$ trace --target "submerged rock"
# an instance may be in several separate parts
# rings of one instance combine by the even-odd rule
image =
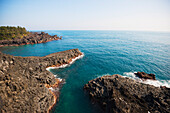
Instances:
[[[152,74],[148,74],[144,72],[136,72],[138,73],[133,73],[138,77],[143,79],[147,79],[156,80],[155,75],[155,74],[150,73]]]
[[[61,52],[55,53],[42,57],[23,57],[8,55],[4,54],[0,52],[0,113],[7,113],[11,112],[16,113],[26,112],[30,113],[39,112],[48,112],[48,110],[55,102],[54,96],[50,92],[48,88],[55,85],[56,84],[56,80],[53,74],[46,70],[47,67],[52,66],[52,65],[57,66],[65,64],[68,64],[70,60],[82,54],[78,49],[71,49],[73,50],[69,50]],[[63,62],[63,59],[65,59],[65,62]]]
[[[87,91],[93,101],[94,101],[95,105],[99,105],[102,109],[104,113],[146,113],[150,112],[163,113],[169,113],[170,111],[170,89],[168,88],[163,88],[155,87],[151,85],[140,83],[132,79],[118,75],[108,75],[98,78],[94,79],[88,82],[89,83],[84,86],[85,91]]]

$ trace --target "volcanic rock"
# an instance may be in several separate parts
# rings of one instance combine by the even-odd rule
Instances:
[[[52,85],[56,83],[56,82],[55,78],[53,74],[46,70],[47,67],[52,66],[59,66],[65,64],[69,64],[69,62],[73,59],[83,54],[77,49],[71,49],[73,50],[69,50],[61,52],[55,53],[42,57],[24,57],[8,55],[5,54],[0,52],[0,113],[11,113],[9,112],[15,113],[28,112],[26,113],[43,112],[48,112],[48,110],[55,102],[54,97],[46,86],[50,87]],[[65,62],[63,62],[63,59],[65,59]]]
[[[0,40],[0,47],[7,46],[17,46],[21,45],[32,44],[43,43],[51,41],[56,40],[62,39],[62,37],[58,37],[57,35],[52,36],[47,33],[43,32],[40,33],[36,32],[29,32],[29,34],[25,36],[23,36],[23,38],[16,39],[4,40]]]
[[[92,80],[88,82],[89,83],[84,86],[85,91],[89,94],[95,105],[99,105],[102,109],[102,113],[150,113],[148,112],[155,113],[170,113],[170,89],[168,88],[161,88],[146,84],[140,83],[132,79],[118,75],[108,75],[106,76],[100,77]]]
[[[138,72],[133,74],[137,75],[136,76],[142,79],[147,79],[156,80],[155,75],[155,74],[150,73],[152,74],[148,74],[144,72]]]

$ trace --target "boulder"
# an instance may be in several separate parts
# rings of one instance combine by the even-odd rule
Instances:
[[[150,73],[152,74],[148,74],[144,72],[138,72],[133,74],[137,75],[136,76],[142,79],[147,79],[156,80],[155,75],[155,74]]]

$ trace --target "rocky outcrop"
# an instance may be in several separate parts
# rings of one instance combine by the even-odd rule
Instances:
[[[170,89],[166,88],[163,88],[155,87],[151,85],[140,83],[132,79],[118,75],[114,75],[110,76],[108,75],[89,81],[84,87],[84,88],[88,93],[93,101],[94,101],[95,105],[99,105],[105,113],[155,113],[169,113],[170,111]]]
[[[62,37],[58,37],[57,35],[52,36],[47,33],[41,32],[42,33],[34,32],[30,32],[28,35],[24,36],[23,37],[23,38],[16,39],[6,40],[0,40],[0,47],[7,46],[16,46],[23,45],[32,44],[43,43],[51,41],[56,40],[62,39]]]
[[[59,83],[59,81],[55,78],[53,74],[46,70],[47,67],[52,66],[59,66],[65,64],[69,64],[72,60],[73,59],[83,54],[77,49],[71,49],[73,50],[69,50],[61,52],[55,53],[42,57],[23,57],[7,55],[0,52],[0,112],[5,113],[10,113],[10,112],[14,113],[29,112],[27,113],[42,112],[48,112],[48,109],[51,109],[52,105],[55,103],[57,96],[56,98],[55,94],[50,92],[49,89],[51,87],[58,87]]]
[[[136,76],[142,79],[147,79],[156,80],[155,75],[155,74],[150,73],[152,74],[148,74],[144,72],[138,72],[133,74],[137,75]]]

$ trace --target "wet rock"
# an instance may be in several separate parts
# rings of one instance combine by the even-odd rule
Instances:
[[[155,75],[151,73],[152,74],[148,74],[144,72],[136,72],[138,73],[133,73],[138,77],[143,79],[147,79],[156,80]]]
[[[92,80],[87,83],[89,84],[85,84],[84,89],[89,94],[95,105],[99,105],[102,109],[102,113],[149,113],[147,112],[156,113],[169,113],[170,111],[170,89],[166,88],[163,88],[155,87],[151,85],[140,83],[136,81],[126,77],[123,77],[119,75],[114,75],[110,76],[105,76],[98,78]]]

